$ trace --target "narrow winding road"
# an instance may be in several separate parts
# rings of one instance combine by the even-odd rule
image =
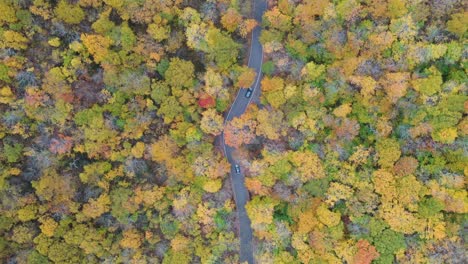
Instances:
[[[243,262],[247,261],[250,264],[254,263],[252,243],[252,233],[251,222],[246,213],[245,206],[248,199],[248,192],[244,183],[245,176],[242,169],[240,174],[235,173],[234,165],[240,163],[232,157],[232,153],[234,149],[226,145],[225,146],[224,133],[221,137],[221,142],[225,155],[231,166],[231,179],[235,202],[236,203],[239,225],[240,247],[240,261]],[[260,89],[261,71],[263,59],[263,49],[259,39],[262,27],[258,26],[253,29],[251,36],[251,45],[249,54],[248,67],[255,69],[257,74],[254,83],[251,87],[254,91],[250,98],[245,98],[246,89],[240,89],[228,113],[225,118],[225,122],[229,121],[243,114],[251,101],[252,100],[258,101],[260,93]],[[253,14],[256,21],[261,24],[263,14],[267,8],[267,4],[266,0],[253,0]]]

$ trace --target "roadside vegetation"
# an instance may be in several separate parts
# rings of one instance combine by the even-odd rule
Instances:
[[[256,24],[250,17],[252,0],[179,1],[175,0],[0,0],[0,263],[239,263],[239,245],[237,221],[229,174],[231,168],[214,140],[225,130],[226,144],[238,148],[234,155],[246,177],[250,200],[245,206],[254,231],[254,253],[257,263],[347,263],[351,264],[434,263],[462,263],[466,257],[468,133],[467,48],[468,15],[462,0],[271,0],[263,19],[261,40],[264,52],[263,77],[261,84],[261,105],[252,104],[243,115],[224,126],[224,116],[240,87],[250,87],[256,73],[246,66],[249,34]]]
[[[252,199],[246,206],[256,238],[256,259],[261,263],[463,263],[466,250],[466,230],[468,206],[466,179],[468,175],[467,136],[468,131],[467,54],[466,43],[468,15],[463,7],[463,1],[348,0],[342,1],[315,0],[297,1],[270,1],[270,7],[264,16],[261,40],[264,46],[265,58],[263,70],[261,106],[252,105],[244,115],[228,124],[227,142],[237,148],[241,166],[247,170],[246,184]]]
[[[0,0],[0,263],[213,263],[237,263],[239,247],[234,206],[228,175],[230,166],[215,146],[214,140],[223,130],[223,113],[248,75],[243,60],[248,49],[247,36],[256,24],[250,18],[250,1],[155,1],[112,0],[44,1]]]

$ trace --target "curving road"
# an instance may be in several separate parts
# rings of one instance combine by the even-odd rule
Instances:
[[[232,157],[233,148],[225,145],[224,134],[221,134],[221,142],[225,155],[231,166],[231,181],[237,210],[239,225],[240,247],[240,261],[243,262],[247,261],[250,264],[254,263],[252,243],[252,231],[250,219],[248,217],[245,209],[245,205],[248,199],[248,192],[244,184],[244,174],[241,167],[241,174],[237,174],[234,169],[234,165],[239,163]],[[251,36],[251,45],[249,54],[248,67],[255,69],[257,74],[254,83],[251,87],[254,91],[250,98],[245,98],[246,89],[240,89],[232,105],[225,118],[225,123],[244,113],[251,100],[259,101],[260,89],[261,71],[263,59],[263,50],[259,39],[262,27],[258,26],[253,29]],[[263,14],[267,7],[266,0],[254,0],[253,7],[253,14],[259,25],[261,24]]]

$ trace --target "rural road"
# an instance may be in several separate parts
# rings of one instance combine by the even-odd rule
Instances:
[[[230,172],[233,191],[237,210],[239,225],[240,247],[240,261],[243,262],[247,261],[250,264],[254,263],[252,243],[252,233],[251,222],[246,213],[245,206],[248,199],[248,192],[244,183],[245,176],[242,167],[240,175],[235,172],[234,165],[240,163],[232,157],[234,149],[225,145],[224,134],[221,134],[221,142],[225,155],[231,166],[231,172]],[[249,54],[248,67],[253,68],[257,73],[252,89],[254,89],[253,95],[249,98],[244,97],[247,89],[240,89],[232,105],[225,118],[225,122],[232,120],[235,117],[237,117],[244,113],[251,100],[259,101],[260,89],[261,71],[263,59],[263,50],[259,39],[261,31],[261,23],[263,14],[267,8],[267,4],[266,0],[253,0],[253,14],[255,19],[259,25],[253,29],[251,36],[251,45]]]

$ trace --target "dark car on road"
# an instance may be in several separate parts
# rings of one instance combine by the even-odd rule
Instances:
[[[253,93],[253,89],[252,88],[248,88],[246,94],[245,92],[245,97],[248,98],[250,98],[251,97]]]
[[[240,172],[240,166],[237,164],[235,164],[234,168],[235,166],[235,170],[236,174],[240,174],[241,170]]]

